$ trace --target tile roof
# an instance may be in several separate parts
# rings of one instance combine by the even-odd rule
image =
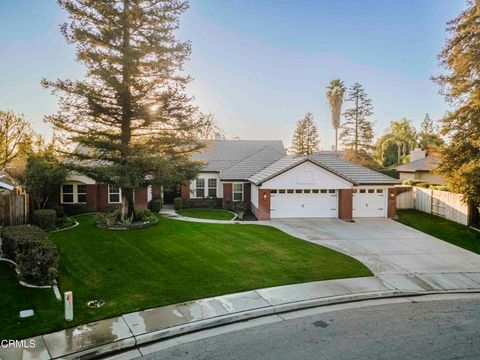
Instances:
[[[204,161],[205,165],[202,169],[202,171],[220,172],[221,176],[225,175],[228,179],[245,180],[255,173],[259,171],[287,154],[284,147],[282,141],[272,140],[211,140],[204,151],[194,154],[191,159],[195,160]]]
[[[424,158],[413,161],[412,162],[397,166],[396,170],[400,172],[405,172],[426,171],[431,171],[438,167],[439,163],[439,159],[433,155],[429,155]]]
[[[339,158],[334,155],[326,153],[318,153],[306,156],[289,155],[275,162],[248,179],[255,184],[258,185],[296,166],[305,161],[309,161],[349,181],[355,185],[361,185],[396,184],[400,183],[399,180],[392,178],[388,176],[367,168]]]

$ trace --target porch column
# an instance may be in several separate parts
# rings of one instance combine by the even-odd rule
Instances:
[[[269,189],[259,189],[258,194],[258,220],[270,220],[271,212],[271,193],[270,195],[271,190]]]
[[[233,189],[232,187],[232,183],[224,183],[222,184],[223,188],[223,192],[222,205],[224,208],[225,206],[226,201],[232,201],[233,192],[232,194]]]
[[[98,211],[97,204],[97,184],[87,184],[86,187],[86,206],[89,211],[93,211],[94,212]]]
[[[182,200],[188,200],[190,197],[190,182],[188,181],[181,183],[180,193]]]
[[[388,197],[387,216],[388,218],[392,218],[396,217],[396,188],[388,188]]]

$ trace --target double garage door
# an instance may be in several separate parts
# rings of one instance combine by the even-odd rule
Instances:
[[[295,190],[271,190],[271,218],[338,218],[338,190],[329,189],[323,190]],[[380,189],[354,189],[353,193],[352,210],[353,217],[386,217],[386,204],[387,190],[378,188]]]
[[[336,218],[338,215],[338,190],[272,190],[271,195],[271,218],[310,218],[317,217]]]

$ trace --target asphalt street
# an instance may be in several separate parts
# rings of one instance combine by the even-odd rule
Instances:
[[[222,360],[245,359],[259,360],[326,359],[390,359],[433,359],[437,360],[450,359],[480,359],[480,298],[426,301],[387,304],[320,313],[297,318],[287,314],[283,316],[286,320],[227,333],[170,347],[145,356],[146,359],[189,359]]]

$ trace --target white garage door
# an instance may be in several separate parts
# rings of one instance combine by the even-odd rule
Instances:
[[[336,190],[323,190],[318,189],[314,190],[272,190],[271,195],[271,218],[300,218],[327,217],[337,218],[338,209],[338,194]]]
[[[386,199],[387,193],[386,189],[354,189],[353,198],[353,217],[386,217]]]

